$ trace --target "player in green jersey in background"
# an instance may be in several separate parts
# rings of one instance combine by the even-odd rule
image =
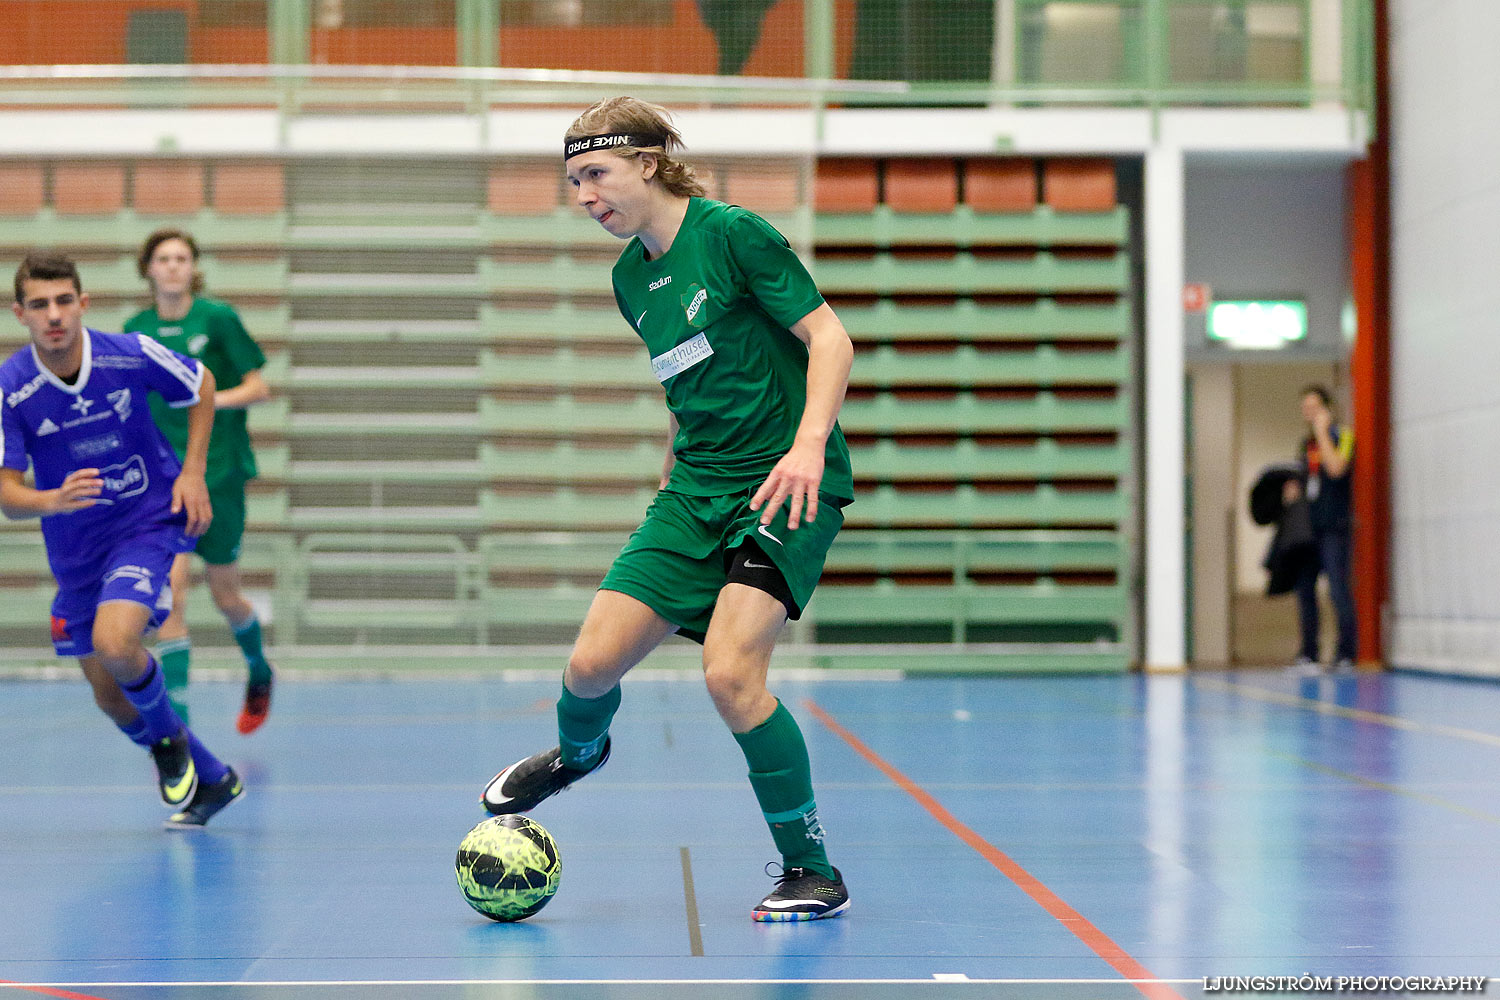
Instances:
[[[246,735],[260,727],[269,712],[274,674],[263,649],[260,620],[242,590],[238,561],[246,514],[245,485],[258,474],[247,426],[247,408],[270,399],[269,388],[260,373],[266,359],[231,306],[200,295],[204,282],[197,268],[199,249],[190,233],[164,228],[148,236],[137,259],[138,272],[149,282],[155,304],[126,321],[124,330],[149,336],[173,350],[202,361],[217,379],[216,409],[205,474],[216,518],[208,532],[199,539],[195,550],[205,563],[205,575],[214,602],[227,621],[245,657],[249,671],[244,702],[236,725]],[[172,699],[186,719],[186,706],[181,702],[189,677],[191,646],[185,615],[191,576],[188,555],[178,555],[170,574],[174,601],[171,614],[160,630],[157,651]],[[186,424],[181,414],[151,398],[154,420],[180,454],[186,442]]]
[[[751,911],[755,921],[811,920],[844,913],[850,901],[841,873],[829,863],[815,803],[807,747],[795,719],[766,686],[773,645],[788,618],[798,618],[811,596],[853,490],[848,449],[836,419],[846,391],[853,351],[849,336],[786,241],[771,225],[747,210],[708,199],[691,167],[673,158],[683,143],[664,109],[630,98],[615,98],[593,106],[566,131],[564,167],[581,206],[611,235],[629,240],[613,270],[613,290],[622,314],[645,343],[669,410],[670,439],[658,495],[600,585],[566,667],[558,707],[559,747],[519,761],[492,779],[482,801],[492,814],[524,812],[603,764],[610,752],[608,726],[621,700],[621,677],[671,634],[678,631],[701,642],[708,693],[749,762],[749,778],[783,861],[777,887]]]

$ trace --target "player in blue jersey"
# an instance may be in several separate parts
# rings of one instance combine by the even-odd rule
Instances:
[[[9,518],[40,517],[49,564],[59,586],[52,607],[52,640],[59,656],[77,656],[99,706],[133,742],[151,751],[163,802],[178,809],[167,821],[168,827],[199,827],[243,792],[238,776],[204,747],[170,706],[160,669],[143,645],[143,633],[162,624],[171,608],[170,569],[177,554],[190,551],[213,517],[203,473],[214,411],[212,375],[199,363],[138,335],[99,333],[82,326],[87,302],[75,264],[60,254],[32,253],[16,270],[14,311],[32,340],[0,366],[0,510]],[[182,463],[155,425],[146,400],[151,391],[190,413],[189,441]],[[24,478],[29,462],[34,485]]]

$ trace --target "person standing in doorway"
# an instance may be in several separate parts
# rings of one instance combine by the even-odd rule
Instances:
[[[1357,625],[1352,594],[1350,565],[1352,525],[1351,482],[1354,440],[1353,431],[1338,423],[1329,390],[1323,385],[1310,385],[1301,393],[1301,410],[1308,429],[1297,459],[1302,465],[1302,480],[1288,480],[1284,499],[1291,503],[1304,497],[1309,504],[1317,558],[1306,563],[1296,581],[1301,646],[1295,668],[1306,675],[1320,672],[1320,620],[1317,586],[1318,575],[1326,576],[1337,623],[1337,637],[1333,665],[1335,672],[1353,671],[1356,654]]]

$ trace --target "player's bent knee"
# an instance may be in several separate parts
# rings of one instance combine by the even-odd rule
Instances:
[[[704,675],[708,691],[721,715],[727,718],[742,715],[761,699],[766,690],[764,685],[758,678],[743,671],[706,663]]]
[[[579,646],[572,651],[567,666],[567,680],[569,688],[580,697],[598,697],[612,689],[619,681],[623,673],[616,658],[608,655],[601,651]]]
[[[127,670],[137,662],[143,648],[141,636],[133,631],[118,628],[97,626],[93,635],[93,643],[96,654],[111,674],[118,677],[121,669]]]

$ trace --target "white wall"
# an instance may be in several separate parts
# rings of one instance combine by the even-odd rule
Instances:
[[[1340,319],[1349,294],[1345,177],[1344,159],[1239,158],[1190,158],[1186,174],[1186,280],[1210,284],[1215,299],[1260,298],[1295,298],[1307,301],[1309,339],[1286,353],[1331,360],[1344,357],[1348,349]],[[1218,345],[1204,344],[1201,324],[1189,333],[1187,348],[1192,360],[1225,355]]]
[[[1500,161],[1500,129],[1489,111],[1500,103],[1500,70],[1493,57],[1500,34],[1500,5],[1491,0],[1447,0],[1441,3],[1391,4],[1392,140],[1392,556],[1389,660],[1400,666],[1500,676],[1500,464],[1494,453],[1500,440],[1500,186],[1494,165]]]

